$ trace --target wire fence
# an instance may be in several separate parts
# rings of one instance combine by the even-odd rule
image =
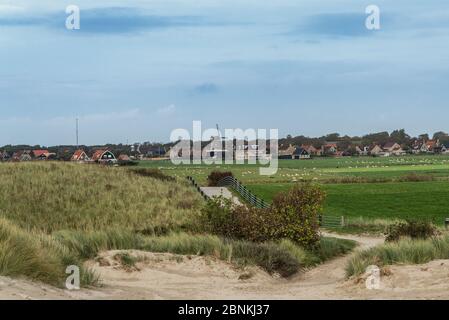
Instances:
[[[248,188],[235,178],[231,176],[229,176],[220,180],[217,185],[220,187],[230,187],[240,195],[246,202],[255,207],[260,208],[269,208],[270,204],[265,201],[257,196],[247,189]],[[344,227],[346,224],[346,219],[342,216],[338,216],[320,215],[319,218],[320,226],[323,227],[335,228]],[[193,177],[189,176],[187,178],[198,191],[206,200],[210,199],[202,190]]]
[[[206,195],[198,184],[194,179],[193,177],[189,176],[187,176],[187,180],[191,181],[190,182],[206,201],[210,199],[208,195]]]
[[[320,215],[319,218],[320,226],[323,227],[337,228],[344,227],[346,224],[346,220],[344,216],[336,216]]]

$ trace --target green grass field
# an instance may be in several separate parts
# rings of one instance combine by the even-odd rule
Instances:
[[[232,171],[237,178],[246,184],[278,183],[293,182],[304,180],[308,180],[324,182],[332,182],[336,179],[359,177],[367,180],[381,178],[387,180],[393,180],[413,173],[432,176],[438,179],[449,179],[449,155],[439,155],[437,156],[424,156],[384,157],[380,158],[364,157],[334,158],[320,158],[308,160],[280,160],[278,173],[273,176],[260,176],[259,171],[259,166],[246,164],[242,165],[183,165],[175,166],[169,161],[141,161],[138,166],[145,167],[158,168],[168,174],[179,177],[193,176],[199,183],[204,183],[208,174],[213,170]]]
[[[246,185],[257,195],[270,202],[277,192],[288,190],[295,182],[310,181],[322,184],[327,194],[324,214],[351,217],[361,217],[371,219],[421,218],[432,219],[435,223],[442,224],[445,218],[449,216],[449,155],[429,155],[427,156],[379,157],[320,158],[308,160],[280,160],[278,174],[269,177],[259,175],[258,166],[254,165],[216,165],[212,166],[198,165],[188,165],[174,166],[168,161],[142,161],[139,166],[159,168],[166,173],[181,178],[191,174],[200,184],[205,184],[207,175],[213,170],[232,171],[234,175]]]
[[[416,218],[431,219],[438,223],[443,223],[445,217],[449,217],[449,181],[432,181],[430,182],[414,182],[380,183],[340,184],[325,184],[323,187],[327,194],[324,213],[330,215],[335,215],[355,218],[357,217],[381,219],[396,218],[402,219],[411,218]],[[291,187],[291,184],[260,184],[258,185],[248,185],[249,189],[264,199],[270,202],[276,193],[287,190]]]

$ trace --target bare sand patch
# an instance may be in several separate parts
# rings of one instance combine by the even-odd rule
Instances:
[[[101,275],[102,286],[94,289],[83,289],[79,291],[69,291],[21,279],[12,279],[0,276],[0,299],[199,299],[364,299],[449,299],[449,260],[440,260],[421,265],[399,265],[383,268],[380,290],[368,290],[365,285],[366,275],[346,280],[344,269],[350,256],[339,257],[310,270],[287,279],[269,275],[258,267],[238,268],[231,264],[213,257],[176,255],[165,253],[154,253],[135,250],[114,250],[100,253],[97,258],[85,263]],[[345,235],[340,237],[358,241],[362,250],[381,243],[383,239]],[[132,263],[125,263],[118,257],[124,254],[132,258]]]

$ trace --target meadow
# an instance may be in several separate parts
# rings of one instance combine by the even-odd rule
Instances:
[[[168,161],[145,161],[138,164],[143,167],[159,168],[166,173],[181,178],[191,174],[200,184],[205,184],[208,173],[214,170],[230,171],[254,193],[265,200],[271,201],[278,192],[287,190],[296,183],[303,181],[309,181],[320,184],[327,193],[324,214],[335,216],[344,216],[349,218],[378,219],[405,219],[410,218],[429,219],[440,225],[449,214],[449,155],[411,155],[399,157],[356,157],[334,158],[318,158],[307,160],[279,160],[279,172],[273,176],[259,176],[258,165],[216,165],[212,166],[198,165],[186,165],[174,166]]]

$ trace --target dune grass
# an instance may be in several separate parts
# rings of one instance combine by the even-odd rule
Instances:
[[[449,236],[444,236],[426,240],[402,240],[398,242],[388,243],[356,253],[347,264],[346,273],[348,277],[361,274],[365,272],[367,267],[371,265],[376,265],[379,267],[398,264],[422,264],[427,263],[433,260],[442,259],[449,259]]]
[[[0,165],[0,180],[2,184],[0,191],[0,216],[11,220],[22,228],[39,230],[48,233],[62,229],[81,230],[99,230],[116,227],[145,231],[150,234],[188,228],[201,204],[201,198],[195,190],[182,181],[174,182],[162,182],[153,178],[138,176],[125,169],[94,165],[85,165],[66,163],[34,163],[8,163]]]
[[[29,278],[62,287],[66,277],[65,270],[68,265],[80,266],[83,285],[97,284],[99,280],[94,273],[81,267],[86,260],[95,258],[100,251],[134,249],[155,252],[165,252],[177,254],[213,256],[239,266],[256,265],[270,273],[288,277],[302,269],[310,267],[352,249],[356,244],[344,240],[324,238],[314,250],[306,250],[289,241],[260,243],[227,239],[201,233],[196,222],[203,202],[199,194],[183,180],[163,180],[134,173],[128,169],[93,165],[83,165],[67,163],[9,163],[0,165],[0,176],[2,183],[0,190],[0,275]]]
[[[0,219],[0,275],[16,277],[22,276],[61,287],[67,276],[65,273],[66,267],[70,265],[76,265],[80,267],[81,279],[81,284],[86,285],[93,285],[97,283],[98,277],[89,270],[83,268],[82,263],[77,256],[72,254],[70,250],[50,236],[41,233],[31,232],[27,232],[15,226],[4,219]]]
[[[327,260],[351,251],[356,245],[354,241],[323,237],[315,250],[306,250],[287,240],[277,243],[270,242],[266,243],[259,243],[221,238],[213,235],[202,234],[174,233],[163,236],[146,236],[120,230],[92,232],[66,231],[56,233],[55,238],[80,257],[86,259],[95,257],[102,250],[115,250],[136,249],[145,251],[189,255],[212,256],[239,266],[256,265],[271,274],[277,273],[284,277],[290,276],[302,269],[314,266]]]

